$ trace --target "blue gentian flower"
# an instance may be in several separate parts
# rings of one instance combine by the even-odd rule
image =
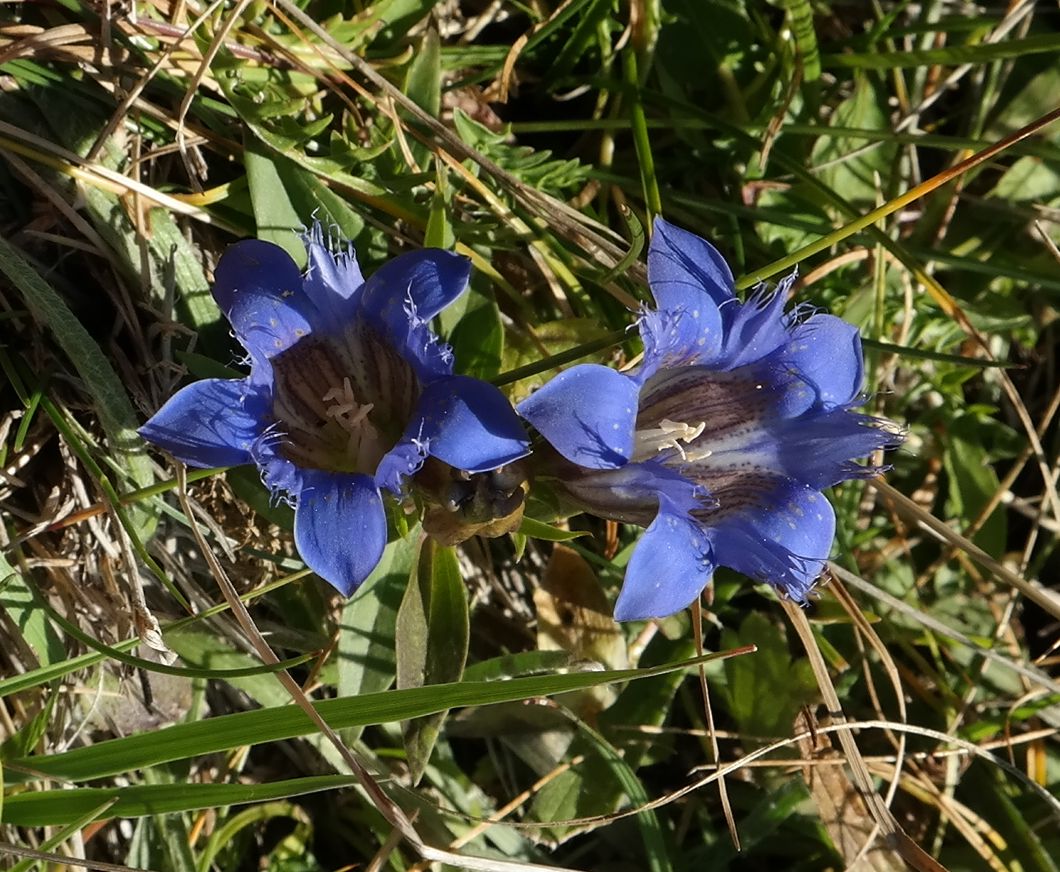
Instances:
[[[771,293],[761,288],[745,303],[735,298],[733,276],[721,255],[707,241],[658,219],[649,251],[647,278],[658,308],[641,313],[639,326],[645,349],[639,368],[627,374],[594,363],[569,368],[522,402],[517,409],[558,453],[550,470],[561,494],[589,513],[647,527],[629,562],[614,616],[621,621],[665,616],[688,606],[700,593],[720,565],[772,584],[794,601],[804,601],[828,556],[835,532],[835,514],[821,490],[846,479],[873,475],[879,470],[853,462],[901,439],[892,424],[851,411],[862,402],[863,359],[858,329],[834,316],[783,310],[793,275]]]
[[[348,596],[376,566],[388,538],[382,490],[398,496],[429,455],[469,474],[493,470],[529,453],[525,430],[503,394],[495,387],[473,378],[453,375],[452,351],[431,332],[429,321],[465,291],[469,274],[468,260],[443,250],[426,249],[402,254],[364,280],[352,250],[332,253],[318,224],[307,236],[308,268],[304,277],[285,250],[264,241],[248,240],[229,247],[217,265],[213,295],[248,354],[250,373],[245,379],[203,379],[180,390],[140,430],[141,435],[190,466],[207,467],[255,463],[268,489],[295,506],[295,544],[308,567]]]

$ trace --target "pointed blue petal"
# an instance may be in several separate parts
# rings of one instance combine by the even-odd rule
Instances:
[[[529,440],[525,430],[504,394],[496,387],[480,380],[464,376],[453,376],[435,381],[425,387],[405,436],[425,440],[429,454],[451,466],[474,473],[495,469],[529,454]]]
[[[261,419],[248,413],[244,407],[243,396],[247,389],[245,380],[206,379],[189,385],[177,392],[138,432],[144,439],[164,449],[189,466],[200,467],[232,466],[251,462],[250,448],[264,426]]]
[[[467,259],[439,249],[426,249],[401,255],[383,266],[366,281],[358,295],[358,305],[363,316],[411,365],[422,381],[452,374],[452,353],[448,345],[440,342],[430,329],[429,321],[459,296],[466,289],[470,268]]]
[[[363,306],[366,312],[395,327],[412,322],[426,323],[461,295],[466,288],[470,272],[470,262],[464,257],[439,249],[423,249],[403,254],[391,260],[377,270],[365,283],[361,293]]]
[[[266,429],[255,442],[251,449],[251,456],[259,471],[261,481],[269,491],[271,497],[294,507],[297,502],[297,495],[301,492],[304,475],[310,474],[312,470],[302,468],[289,459],[283,452],[283,443],[287,437],[274,429]]]
[[[253,360],[260,363],[285,350],[311,331],[321,318],[303,288],[301,275],[296,264],[281,247],[258,240],[245,240],[228,248],[217,265],[213,294],[218,304],[229,320],[240,342],[250,353]]]
[[[609,368],[595,364],[582,364],[562,372],[519,404],[517,409],[561,455],[573,462],[592,469],[605,469],[619,467],[632,457],[639,389],[635,381]]]
[[[686,512],[682,512],[664,497],[660,502],[660,511],[638,543],[629,562],[622,588],[614,612],[615,619],[621,621],[665,617],[683,609],[695,600],[710,581],[715,565],[710,542],[702,526]]]
[[[306,565],[345,596],[349,596],[367,577],[379,561],[386,543],[387,529],[386,516],[379,492],[369,476],[330,473],[319,470],[305,472],[302,492],[298,497],[294,529],[296,546]]]
[[[639,329],[644,345],[643,360],[634,377],[641,384],[661,369],[678,367],[690,364],[712,364],[721,352],[724,334],[722,326],[723,316],[711,300],[701,295],[700,304],[690,308],[662,309],[645,313],[640,320]]]
[[[827,412],[812,412],[799,418],[774,423],[772,430],[780,468],[791,478],[817,489],[829,487],[848,479],[870,476],[879,471],[876,467],[859,465],[853,461],[868,457],[880,448],[895,447],[901,443],[902,435],[895,427],[882,420],[843,409],[835,409]]]
[[[723,257],[712,245],[696,235],[681,229],[660,218],[656,218],[648,256],[648,270],[649,286],[660,309],[703,308],[708,305],[721,306],[733,299],[734,280],[731,272]]]
[[[796,601],[803,601],[822,570],[831,548],[835,532],[835,515],[829,501],[816,489],[790,480],[758,476],[742,482],[734,481],[723,491],[715,492],[721,507],[705,517],[717,562],[757,580],[770,583]]]
[[[364,280],[352,247],[333,253],[320,222],[314,222],[310,230],[302,236],[308,256],[308,263],[303,285],[305,293],[330,325],[340,325],[346,323],[352,316],[357,304],[357,293],[363,284]]]
[[[733,369],[761,360],[786,345],[790,340],[788,321],[784,314],[789,289],[797,276],[793,275],[784,280],[774,291],[762,290],[753,294],[745,303],[735,302],[724,308],[722,314],[724,322],[724,347],[717,360],[718,368]]]
[[[783,356],[784,360],[816,391],[818,402],[825,407],[843,406],[852,403],[861,391],[863,379],[863,356],[859,331],[856,327],[835,316],[818,313],[793,329],[789,344]]]

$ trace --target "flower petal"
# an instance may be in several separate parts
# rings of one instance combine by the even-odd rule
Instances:
[[[454,467],[474,473],[495,469],[529,454],[529,440],[525,430],[504,394],[496,387],[480,380],[464,376],[453,376],[435,381],[426,386],[405,436],[410,437],[416,431],[416,438],[424,440],[429,454]]]
[[[470,262],[464,257],[439,249],[423,249],[403,254],[391,260],[381,267],[365,282],[362,293],[362,304],[365,311],[379,318],[399,331],[410,322],[426,323],[461,295],[466,288],[470,272]]]
[[[302,237],[309,258],[303,285],[305,293],[330,324],[340,325],[348,321],[352,315],[358,300],[358,291],[365,282],[351,245],[344,251],[334,251],[319,221],[314,221],[313,225]]]
[[[621,621],[665,617],[683,609],[694,601],[711,579],[715,565],[710,541],[700,524],[665,498],[661,499],[659,512],[638,543],[629,562],[622,588],[614,612],[615,619]]]
[[[644,313],[640,320],[639,329],[644,345],[643,360],[634,377],[641,385],[661,369],[679,367],[691,364],[712,364],[721,352],[724,333],[722,314],[712,301],[701,295],[701,303],[694,308],[662,309]]]
[[[281,247],[258,240],[244,240],[228,248],[217,265],[213,295],[230,322],[239,340],[256,362],[262,362],[285,350],[311,331],[314,324],[322,322],[320,315],[303,289],[302,276],[292,258]]]
[[[296,547],[306,565],[345,596],[349,596],[368,576],[380,560],[387,538],[387,521],[379,492],[369,476],[328,473],[318,469],[306,472],[296,508],[294,531]]]
[[[789,290],[798,275],[793,273],[774,290],[761,289],[752,294],[746,302],[732,304],[724,308],[722,314],[724,322],[724,347],[716,362],[718,368],[733,369],[761,360],[789,343],[789,320],[784,314]]]
[[[570,461],[592,469],[607,469],[621,466],[632,456],[638,404],[639,387],[635,381],[609,368],[595,364],[582,364],[563,371],[516,406],[518,413],[532,424],[559,453]]]
[[[205,379],[187,386],[176,393],[138,432],[144,439],[164,449],[189,466],[200,467],[232,466],[251,462],[250,448],[263,429],[263,422],[244,408],[244,398],[247,388],[246,380]]]
[[[725,260],[714,247],[703,239],[660,218],[656,218],[648,256],[649,286],[660,309],[701,309],[711,304],[717,306],[728,305],[733,298],[734,278]]]
[[[827,408],[851,404],[860,393],[863,381],[863,354],[858,328],[833,315],[817,314],[793,329],[789,344],[782,358],[816,391],[818,401]]]
[[[401,496],[405,490],[405,479],[419,471],[423,464],[427,454],[424,442],[417,437],[410,437],[406,435],[381,459],[377,466],[374,477],[377,487],[386,489],[396,496]]]
[[[385,264],[366,281],[359,295],[360,310],[368,322],[400,352],[423,381],[452,374],[452,354],[449,346],[439,341],[429,327],[430,320],[459,296],[466,288],[471,265],[467,259],[439,249],[425,249],[404,254]]]
[[[786,479],[770,479],[755,476],[755,480],[733,481],[723,490],[715,491],[720,508],[704,516],[717,563],[779,588],[794,601],[803,601],[822,570],[831,548],[835,532],[835,514],[829,502],[817,489]]]
[[[839,408],[826,412],[813,412],[800,418],[775,423],[772,429],[780,468],[791,478],[817,489],[833,486],[844,480],[870,476],[880,471],[877,467],[860,465],[852,461],[870,456],[879,448],[895,447],[901,443],[902,435],[897,428],[879,419]]]

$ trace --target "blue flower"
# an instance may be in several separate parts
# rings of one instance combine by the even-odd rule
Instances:
[[[719,565],[772,584],[795,601],[804,601],[827,559],[834,536],[836,516],[821,490],[847,479],[871,475],[879,470],[853,462],[901,439],[891,423],[851,411],[862,402],[863,359],[858,329],[831,315],[783,311],[792,275],[771,294],[762,288],[744,304],[735,298],[733,276],[720,254],[705,240],[658,219],[649,252],[647,276],[658,308],[642,313],[639,324],[645,352],[637,371],[626,374],[593,363],[569,368],[522,402],[517,409],[559,453],[550,466],[557,489],[579,507],[597,515],[648,527],[631,557],[614,613],[618,620],[667,616],[685,607],[698,596]]]
[[[526,432],[499,389],[470,377],[454,376],[451,350],[430,331],[429,321],[464,292],[470,271],[467,260],[445,251],[429,249],[401,254],[364,281],[352,250],[332,254],[317,224],[305,239],[309,264],[304,277],[286,251],[272,244],[251,239],[229,247],[217,265],[213,295],[248,353],[250,375],[239,380],[207,379],[182,388],[140,430],[141,435],[189,465],[203,467],[255,464],[269,489],[295,506],[294,541],[308,567],[348,596],[376,566],[388,537],[382,490],[398,496],[429,455],[457,469],[478,473],[495,469],[529,453]]]

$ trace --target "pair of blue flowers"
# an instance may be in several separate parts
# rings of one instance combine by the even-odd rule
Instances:
[[[802,601],[819,575],[834,538],[835,516],[821,489],[878,470],[853,462],[898,441],[889,423],[851,411],[861,401],[862,353],[857,329],[834,316],[783,312],[792,278],[741,303],[734,295],[733,274],[710,243],[657,219],[648,258],[649,282],[657,307],[639,315],[645,355],[629,374],[591,363],[566,370],[513,409],[496,386],[453,374],[452,351],[431,332],[430,321],[465,290],[470,270],[465,258],[431,248],[400,255],[364,280],[352,251],[332,252],[318,225],[306,238],[309,264],[304,276],[282,248],[252,239],[230,247],[217,266],[214,296],[249,355],[250,374],[242,380],[201,380],[177,392],[139,432],[192,467],[256,464],[267,487],[295,506],[295,544],[307,566],[348,596],[377,565],[388,537],[382,491],[400,497],[430,457],[466,477],[501,469],[531,453],[522,417],[545,438],[536,470],[571,504],[593,514],[648,527],[630,561],[614,615],[621,620],[668,616],[698,597],[717,566],[730,567]]]

